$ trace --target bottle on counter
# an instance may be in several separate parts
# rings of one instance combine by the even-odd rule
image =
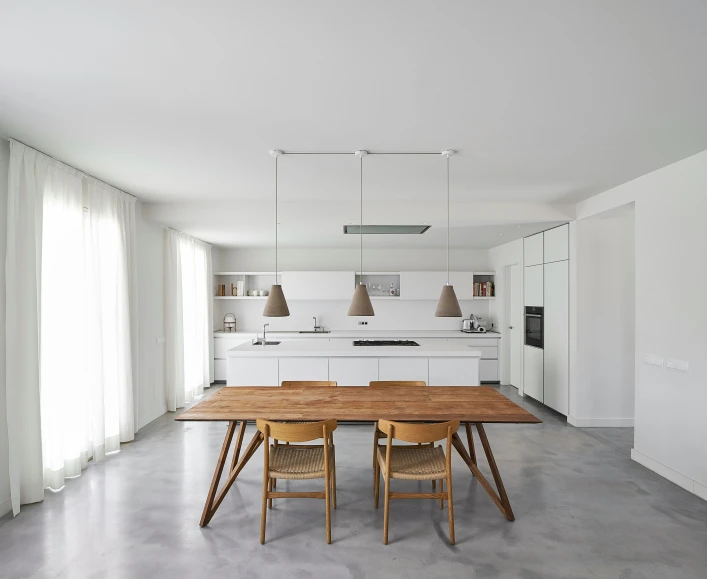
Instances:
[[[394,285],[392,282],[390,285],[389,295],[391,296],[395,296],[395,290]]]

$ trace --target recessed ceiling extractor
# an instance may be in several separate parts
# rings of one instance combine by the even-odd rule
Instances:
[[[365,234],[423,234],[432,227],[424,224],[422,225],[363,225],[362,231],[360,225],[344,225],[343,228],[344,234],[352,234],[356,235]]]

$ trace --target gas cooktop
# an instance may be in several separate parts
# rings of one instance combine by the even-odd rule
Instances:
[[[353,345],[356,346],[420,346],[417,342],[410,340],[354,340]]]

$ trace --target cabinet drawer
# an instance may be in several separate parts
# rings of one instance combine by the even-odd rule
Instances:
[[[479,361],[479,378],[481,382],[495,382],[499,381],[499,367],[498,360],[483,360],[483,359]]]
[[[278,373],[278,358],[234,358],[232,357],[227,360],[227,386],[279,386]]]
[[[476,358],[463,357],[457,358],[443,357],[445,358],[429,358],[429,386],[478,386],[480,378],[479,375],[479,360]]]
[[[227,360],[223,359],[214,360],[214,380],[219,381],[227,381]]]
[[[242,338],[232,338],[234,339],[226,338],[215,338],[214,341],[214,358],[219,359],[223,359],[227,358],[226,352],[230,349],[250,341]]]
[[[498,347],[486,347],[488,346],[477,347],[475,346],[469,349],[475,350],[481,352],[481,359],[486,360],[494,360],[498,359]]]
[[[473,349],[480,349],[477,347],[498,347],[499,343],[499,338],[450,338],[449,340],[465,339],[468,341],[464,343],[467,343]]]
[[[338,386],[366,386],[372,381],[378,381],[378,358],[342,357],[340,358],[329,358],[329,380],[336,381]]]
[[[284,381],[325,381],[329,379],[328,374],[328,359],[316,357],[285,357],[279,359],[279,380],[280,384]]]
[[[401,357],[401,358],[394,357],[379,358],[379,380],[400,380],[405,381],[409,380],[416,381],[428,381],[428,358]]]

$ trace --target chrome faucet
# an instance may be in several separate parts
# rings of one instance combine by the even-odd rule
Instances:
[[[315,332],[323,330],[323,327],[318,325],[317,324],[317,320],[316,316],[313,316],[314,322],[314,328],[313,328]]]
[[[271,324],[267,323],[263,325],[263,344],[267,343],[266,342],[266,327],[270,325]]]

